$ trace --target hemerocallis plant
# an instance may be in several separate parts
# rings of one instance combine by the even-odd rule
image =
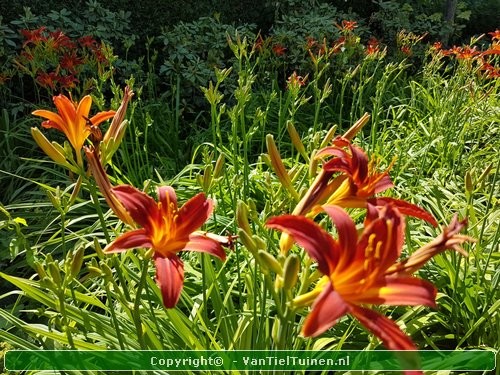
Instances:
[[[121,202],[132,218],[141,228],[128,231],[117,238],[103,250],[108,253],[115,253],[134,248],[149,248],[154,250],[153,258],[156,266],[156,280],[162,295],[164,306],[171,309],[177,304],[183,287],[184,273],[183,263],[177,254],[181,251],[195,251],[208,253],[224,260],[226,256],[222,245],[230,245],[230,238],[200,231],[197,230],[207,221],[213,210],[213,202],[205,197],[204,193],[200,193],[188,200],[182,207],[178,208],[177,199],[174,189],[169,186],[162,186],[157,189],[158,202],[145,193],[129,185],[121,185],[111,189],[114,196]]]
[[[419,207],[406,201],[388,197],[376,197],[376,195],[394,186],[389,174],[390,167],[381,172],[377,170],[377,164],[374,159],[370,160],[364,150],[352,144],[348,138],[338,137],[332,141],[332,145],[319,150],[315,155],[315,159],[331,158],[323,162],[321,172],[295,208],[291,214],[313,218],[322,211],[324,205],[334,205],[346,208],[366,208],[368,204],[382,206],[388,203],[398,207],[400,213],[422,219],[437,227],[437,222],[431,214]],[[290,238],[285,232],[280,239],[280,246],[283,253],[288,251],[292,243]]]
[[[323,208],[335,224],[339,238],[334,238],[316,223],[307,217],[294,215],[284,215],[272,218],[267,222],[267,226],[289,234],[318,264],[318,270],[324,275],[313,290],[297,297],[292,301],[295,308],[312,304],[312,309],[305,320],[302,330],[304,336],[317,336],[329,329],[344,315],[349,314],[358,319],[360,323],[379,338],[389,350],[411,350],[416,349],[410,338],[406,336],[392,320],[371,309],[366,305],[422,305],[435,307],[436,289],[431,283],[411,275],[434,255],[448,248],[452,248],[463,252],[459,245],[466,241],[473,241],[469,237],[457,234],[465,225],[465,220],[461,222],[454,219],[438,238],[414,253],[408,259],[398,262],[404,242],[405,218],[392,203],[378,207],[368,204],[363,232],[359,236],[354,222],[342,208],[334,205],[324,205]]]
[[[92,103],[92,99],[90,95],[85,96],[77,103],[73,101],[70,97],[61,94],[53,97],[54,103],[57,109],[57,113],[49,110],[35,110],[31,114],[48,119],[41,124],[46,128],[54,128],[64,133],[75,151],[78,165],[82,166],[81,150],[88,137],[95,131],[99,131],[98,126],[103,122],[111,118],[115,115],[116,111],[105,111],[99,112],[90,118],[89,115]]]

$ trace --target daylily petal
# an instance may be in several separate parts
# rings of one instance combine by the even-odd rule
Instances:
[[[151,248],[152,244],[150,238],[143,227],[139,229],[133,230],[125,233],[118,237],[112,242],[105,247],[104,252],[108,253],[112,253],[121,252],[129,249],[138,248]]]
[[[350,312],[351,308],[333,288],[330,281],[325,288],[313,303],[311,311],[304,322],[301,333],[306,337],[317,336],[334,326],[338,319],[349,312]]]
[[[129,185],[120,185],[111,189],[115,195],[129,213],[135,222],[148,230],[148,232],[152,231],[153,227],[157,225],[161,225],[161,215],[159,211],[158,206],[154,199],[145,193]]]
[[[373,198],[367,201],[376,206],[382,206],[390,204],[398,208],[399,212],[406,215],[422,219],[433,225],[435,227],[437,226],[437,222],[435,218],[428,212],[418,206],[403,200],[387,197],[381,197],[379,198]]]
[[[373,182],[372,183],[372,188],[373,194],[376,194],[391,188],[394,187],[394,183],[392,181],[390,177],[387,173],[382,174],[384,175],[379,176],[378,180]]]
[[[183,287],[184,273],[184,267],[182,261],[176,255],[169,257],[160,257],[158,256],[154,257],[156,269],[156,280],[161,292],[164,306],[167,308],[174,308],[178,301]]]
[[[304,248],[313,259],[317,261],[319,270],[325,275],[329,275],[334,268],[338,261],[340,251],[337,244],[330,235],[317,224],[311,220],[302,216],[288,215],[283,215],[278,217],[274,217],[268,220],[266,224],[267,227],[280,230],[292,236],[297,243]]]
[[[386,277],[378,283],[358,294],[350,295],[347,299],[352,302],[374,304],[397,305],[408,305],[413,306],[420,305],[424,305],[432,307],[436,307],[435,296],[436,298],[436,289],[432,283],[415,277]]]
[[[107,120],[114,117],[114,116],[116,112],[112,110],[108,111],[105,111],[97,113],[97,114],[90,118],[91,123],[94,125],[98,125]]]
[[[359,306],[351,305],[351,314],[355,316],[359,320],[362,325],[379,338],[380,338],[386,348],[393,350],[416,350],[415,346],[409,337],[404,334],[395,322],[372,310]]]
[[[379,218],[371,221],[371,218],[365,222],[365,229],[358,242],[357,260],[360,260],[363,256],[372,263],[373,270],[368,270],[372,278],[376,278],[395,262],[401,253],[404,240],[405,223],[402,217],[397,210],[389,206],[385,206],[377,211],[369,208],[367,218],[374,212],[378,212]]]
[[[461,253],[462,255],[467,256],[468,254],[462,249],[460,245],[465,242],[473,242],[476,240],[468,236],[458,234],[465,226],[467,222],[466,218],[459,222],[457,216],[454,216],[449,226],[443,228],[443,232],[439,236],[410,255],[410,257],[394,265],[387,270],[387,273],[402,273],[411,274],[419,269],[431,258],[447,249],[453,249]]]
[[[321,207],[330,217],[337,228],[338,236],[338,242],[341,253],[336,265],[336,269],[341,269],[350,263],[355,254],[353,250],[356,246],[358,241],[358,237],[355,225],[350,216],[340,207],[333,205],[325,205]]]
[[[358,147],[352,145],[348,145],[351,151],[352,157],[352,169],[351,173],[353,178],[355,181],[364,182],[368,176],[368,158],[364,151]]]
[[[83,146],[87,159],[89,168],[94,178],[101,193],[104,197],[108,205],[117,216],[121,220],[125,223],[132,226],[134,225],[134,221],[128,212],[114,194],[111,189],[112,187],[108,177],[101,163],[98,151],[92,146],[89,147]]]
[[[45,118],[49,120],[42,123],[42,127],[43,126],[47,128],[55,128],[63,132],[66,132],[66,126],[61,116],[56,113],[46,110],[36,110],[32,112],[33,113],[31,114]]]
[[[190,199],[180,208],[178,213],[179,217],[177,223],[178,223],[177,230],[181,233],[191,233],[201,227],[207,220],[213,210],[213,203],[211,199],[207,199],[204,193],[200,193]]]
[[[70,125],[66,127],[68,128],[75,122],[76,115],[76,111],[74,103],[67,97],[63,95],[59,95],[54,97],[53,96],[53,100],[58,112],[62,119],[64,123]]]
[[[195,251],[208,253],[214,255],[218,257],[222,260],[225,260],[226,255],[220,243],[213,239],[206,236],[207,235],[194,233],[189,236],[189,240],[185,246],[183,250]]]
[[[90,109],[92,104],[92,99],[90,95],[85,95],[80,101],[76,110],[76,114],[75,116],[78,121],[81,119],[85,122],[86,121],[84,117],[88,118],[89,116]]]
[[[158,199],[162,206],[161,207],[162,215],[165,216],[169,214],[169,212],[174,212],[178,210],[177,202],[177,198],[175,192],[173,188],[169,186],[159,186],[157,190]]]

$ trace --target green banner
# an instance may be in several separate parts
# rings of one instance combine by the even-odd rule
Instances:
[[[262,371],[283,370],[338,370],[342,371],[355,370],[412,370],[416,369],[429,370],[485,371],[495,369],[495,352],[486,350],[440,351],[301,351],[286,350],[282,351],[241,350],[237,351],[195,351],[191,350],[173,351],[112,351],[42,350],[38,351],[26,350],[8,350],[5,355],[5,368],[10,371],[40,370],[81,371],[160,370],[167,371],[205,371],[258,370]]]

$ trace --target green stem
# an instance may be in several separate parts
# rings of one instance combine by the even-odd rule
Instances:
[[[111,241],[104,216],[102,209],[100,205],[95,186],[91,181],[87,180],[87,182],[92,200],[96,209],[103,232],[106,239],[107,243],[110,243]]]
[[[110,297],[112,294],[110,290],[109,285],[107,281],[105,281],[105,288],[107,297],[108,307],[110,311],[113,323],[120,348],[120,349],[124,350],[125,348],[123,341],[123,339],[118,320],[116,316],[116,315],[112,300]]]
[[[147,348],[146,344],[144,340],[144,332],[142,326],[140,310],[141,294],[143,289],[146,282],[146,276],[148,275],[148,271],[149,259],[145,259],[143,262],[142,272],[141,273],[141,277],[138,285],[134,303],[133,312],[133,318],[136,329],[138,339],[141,349],[146,350]]]

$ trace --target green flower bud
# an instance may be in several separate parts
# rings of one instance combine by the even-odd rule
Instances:
[[[286,259],[284,265],[283,277],[284,281],[283,280],[283,285],[285,289],[289,290],[293,288],[297,282],[298,278],[298,274],[300,267],[300,261],[299,257],[295,254],[290,254]]]
[[[259,250],[258,253],[259,262],[263,268],[267,268],[268,270],[272,271],[277,274],[280,275],[282,274],[283,270],[281,266],[274,256],[271,255],[271,254],[264,250]]]

